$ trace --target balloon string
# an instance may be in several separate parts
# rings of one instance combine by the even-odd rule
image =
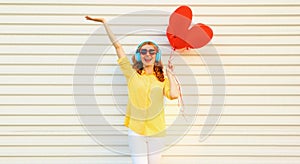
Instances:
[[[173,77],[174,77],[177,84],[178,84],[179,94],[180,98],[178,100],[178,106],[180,109],[180,111],[182,115],[185,120],[186,121],[187,121],[184,110],[184,107],[183,96],[180,83],[177,77],[172,73]],[[168,62],[172,63],[171,62],[174,58],[173,54],[174,52],[174,48],[171,52]]]

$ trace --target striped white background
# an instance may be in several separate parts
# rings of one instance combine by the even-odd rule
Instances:
[[[84,20],[84,15],[103,16],[109,20],[130,12],[151,9],[172,12],[182,4],[188,5],[192,8],[194,16],[193,21],[205,23],[212,27],[215,33],[212,42],[220,56],[226,76],[226,101],[222,116],[213,134],[204,142],[198,142],[200,132],[207,116],[212,96],[222,96],[211,92],[211,87],[219,84],[211,84],[210,76],[220,76],[207,74],[205,63],[201,63],[196,55],[183,56],[196,75],[197,84],[190,87],[198,87],[201,112],[197,116],[197,120],[189,133],[177,144],[163,153],[165,164],[193,163],[198,164],[296,164],[300,163],[300,23],[300,0],[254,0],[250,1],[238,0],[188,0],[184,3],[178,0],[165,2],[157,0],[148,1],[70,0],[61,1],[57,0],[12,0],[8,1],[0,0],[0,163],[56,164],[93,163],[101,164],[116,163],[131,163],[129,156],[120,155],[106,150],[93,141],[84,129],[74,105],[73,96],[73,77],[75,64],[81,49],[91,34],[98,29],[100,25]],[[104,105],[106,115],[115,117],[111,121],[122,129],[123,116],[116,111],[111,98],[111,81],[116,65],[116,57],[112,48],[104,61],[107,67],[101,71],[97,72],[95,90],[99,98],[99,106]],[[134,50],[139,41],[150,36],[148,32],[130,35],[121,41],[128,54]],[[137,15],[147,18],[161,19],[161,24],[157,25],[149,24],[149,26],[167,26],[169,15]],[[133,25],[129,20],[127,24],[110,24],[113,31]],[[107,46],[107,35],[103,31],[98,34],[105,40],[91,46]],[[168,46],[166,37],[161,34],[156,35],[161,46]],[[184,75],[184,65],[175,65],[180,75]],[[172,117],[176,110],[167,110],[168,121]],[[107,133],[109,137],[114,137],[113,133],[99,131],[99,135]],[[115,143],[121,149],[128,143]],[[125,96],[126,90],[122,89],[119,96]],[[92,52],[86,56],[100,55]],[[125,35],[116,31],[117,36]],[[80,67],[89,67],[88,63]],[[201,54],[208,56],[214,54]]]

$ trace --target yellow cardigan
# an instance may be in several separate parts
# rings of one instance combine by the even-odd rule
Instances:
[[[142,135],[149,136],[161,136],[165,135],[165,131],[166,125],[165,125],[164,102],[164,95],[171,100],[169,93],[170,93],[169,80],[165,77],[164,83],[159,81],[154,74],[148,75],[143,72],[140,76],[132,67],[127,57],[123,57],[118,59],[118,63],[127,81],[128,89],[128,100],[124,124],[129,128],[135,132]]]

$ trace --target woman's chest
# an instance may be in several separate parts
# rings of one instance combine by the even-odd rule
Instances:
[[[164,82],[160,82],[154,75],[145,75],[147,76],[140,75],[142,76],[138,75],[135,77],[134,77],[128,81],[128,85],[130,90],[135,92],[138,93],[147,93],[155,91],[156,92],[160,92],[162,93],[164,85]]]

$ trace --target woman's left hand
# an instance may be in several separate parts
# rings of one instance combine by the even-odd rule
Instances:
[[[166,70],[167,73],[173,74],[174,67],[172,63],[170,62],[172,61],[168,61],[168,66]]]

